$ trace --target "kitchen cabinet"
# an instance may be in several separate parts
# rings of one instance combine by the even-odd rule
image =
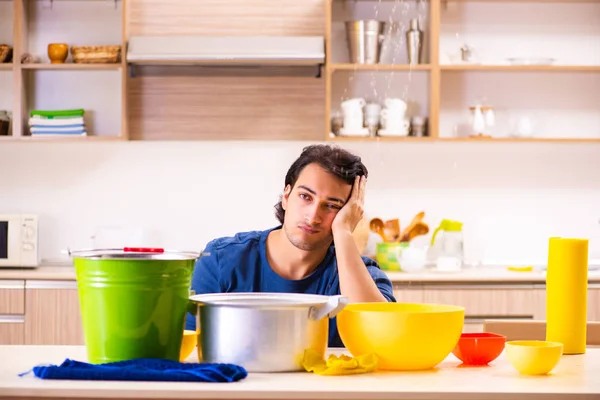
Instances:
[[[0,344],[23,344],[25,328],[24,324],[25,304],[25,280],[0,280]]]
[[[84,341],[76,280],[69,279],[58,280],[0,280],[0,344],[61,345],[84,345]],[[394,294],[398,302],[417,303],[437,303],[461,305],[465,308],[465,317],[464,332],[482,332],[484,319],[545,319],[545,284],[533,283],[459,282],[455,283],[411,281],[393,283]],[[588,283],[588,320],[593,321],[600,321],[600,282]]]
[[[0,280],[0,315],[23,315],[25,311],[25,280]]]
[[[424,289],[424,301],[428,303],[438,303],[459,305],[465,307],[465,322],[463,330],[466,333],[483,331],[483,323],[485,319],[493,319],[506,318],[510,319],[521,318],[534,319],[533,292],[533,285],[508,285],[494,284],[474,285],[465,284],[463,285],[449,285],[429,286]]]
[[[51,99],[52,86],[92,111],[96,136],[44,140],[208,140],[217,139],[363,141],[393,140],[440,141],[600,142],[596,104],[600,103],[600,57],[594,46],[600,38],[598,16],[600,1],[529,1],[526,7],[514,0],[484,1],[406,0],[398,8],[398,1],[280,0],[275,8],[270,0],[230,0],[223,2],[125,0],[65,2],[0,1],[0,26],[21,27],[5,41],[14,43],[16,61],[27,51],[45,60],[39,64],[0,64],[0,71],[14,87],[0,98],[13,106],[13,135],[0,140],[33,140],[25,135],[27,113],[32,107],[59,106],[64,99]],[[152,76],[130,75],[125,57],[116,65],[48,64],[44,49],[49,40],[70,42],[120,44],[126,49],[128,35],[263,36],[325,36],[326,61],[318,78],[310,68],[310,75],[292,76],[283,68],[220,68],[184,69],[180,66],[152,68]],[[351,97],[361,97],[381,103],[384,97],[400,97],[408,102],[407,116],[425,116],[429,137],[331,137],[331,120],[340,112],[340,102]],[[350,63],[344,20],[373,19],[397,23],[396,39],[391,45],[395,53],[386,63],[370,65]],[[495,111],[496,131],[473,137],[463,134],[469,127],[470,110],[477,102]],[[424,33],[422,63],[407,64],[404,34],[411,18],[417,18]],[[515,57],[556,57],[553,64],[524,65],[528,60],[509,62]],[[462,52],[472,54],[479,62],[461,61]],[[533,20],[538,21],[535,33],[528,28]],[[99,22],[89,26],[91,18]],[[513,135],[517,129],[525,133]]]
[[[0,345],[20,345],[24,344],[25,330],[24,317],[20,316],[12,317],[0,316]]]
[[[466,283],[450,284],[438,283],[434,284],[422,283],[394,283],[394,293],[398,302],[420,302],[458,305],[465,307],[465,317],[464,332],[480,332],[483,328],[483,320],[488,319],[526,319],[545,320],[545,284],[521,283],[502,284],[492,283]],[[588,283],[588,321],[600,321],[600,283]]]
[[[327,0],[326,47],[328,51],[326,63],[326,140],[377,141],[381,140],[438,141],[477,141],[600,142],[600,124],[595,106],[600,100],[600,55],[594,46],[600,39],[599,2],[562,0],[528,2],[526,6],[517,1],[435,0],[402,2],[402,13],[397,13],[397,1],[361,1]],[[399,133],[391,137],[359,136],[354,131],[346,136],[332,136],[333,120],[342,116],[341,102],[353,98],[360,98],[383,105],[388,97],[402,98],[409,106],[405,117],[427,117],[429,137],[408,137]],[[352,63],[349,55],[348,40],[344,23],[352,20],[378,20],[397,24],[384,26],[380,61],[375,64]],[[408,63],[406,33],[413,18],[417,18],[424,35],[422,60],[412,65]],[[483,125],[473,123],[477,105],[485,114]],[[393,55],[385,57],[385,42],[392,42]],[[528,27],[533,20],[539,21],[534,34]]]
[[[434,287],[429,286],[424,289],[424,302],[431,303],[453,304],[465,307],[465,317],[470,318],[518,317],[525,318],[534,318],[534,308],[532,303],[533,295],[533,285],[501,285],[491,284],[489,285],[442,285]]]
[[[76,281],[27,281],[26,288],[25,333],[24,344],[39,345],[79,345],[84,344],[84,340]]]
[[[393,284],[394,296],[397,302],[410,303],[423,303],[423,291],[420,285],[415,285],[415,286],[399,284]]]

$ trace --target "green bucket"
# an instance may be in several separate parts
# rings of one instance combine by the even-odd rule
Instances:
[[[190,293],[191,279],[196,259],[200,257],[200,253],[167,251],[160,249],[126,248],[76,251],[70,253],[74,260],[85,343],[89,362],[95,364],[143,358],[155,358],[179,361],[180,351]]]

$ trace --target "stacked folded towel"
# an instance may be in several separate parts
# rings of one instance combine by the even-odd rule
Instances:
[[[33,110],[30,114],[29,125],[31,136],[42,135],[67,135],[86,136],[87,133],[84,121],[84,109],[73,109],[71,110]]]

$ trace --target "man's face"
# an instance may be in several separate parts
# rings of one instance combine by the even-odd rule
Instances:
[[[282,198],[282,205],[285,211],[285,216],[283,228],[288,238],[293,245],[302,250],[310,251],[330,245],[332,238],[331,226],[334,219],[349,197],[352,186],[340,179],[329,173],[317,164],[309,164],[301,172],[293,189],[288,184]]]

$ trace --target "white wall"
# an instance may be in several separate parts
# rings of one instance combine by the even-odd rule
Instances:
[[[61,259],[61,249],[93,246],[91,238],[100,226],[118,226],[128,230],[142,228],[147,236],[140,243],[186,249],[201,249],[209,239],[242,230],[267,228],[276,224],[272,210],[282,189],[285,172],[306,143],[272,142],[228,142],[26,143],[0,142],[0,212],[33,212],[41,215],[41,247],[44,260]],[[442,217],[465,221],[467,259],[489,262],[544,262],[548,237],[554,235],[590,237],[592,257],[600,257],[600,144],[474,143],[385,143],[350,143],[344,146],[362,155],[371,173],[366,200],[369,216],[398,217],[406,225],[415,213],[425,209],[427,221],[433,229]],[[502,63],[510,56],[553,56],[559,64],[598,65],[599,5],[590,3],[451,3],[442,13],[441,58],[453,56],[463,40],[474,46],[483,63]],[[458,126],[468,120],[468,106],[483,96],[497,109],[499,126],[507,126],[511,114],[532,111],[541,124],[539,136],[598,137],[598,92],[600,74],[551,74],[475,73],[442,72],[441,136],[453,136]],[[51,10],[44,1],[30,4],[30,50],[46,62],[46,44],[51,41],[66,41],[70,44],[112,44],[120,33],[120,15],[111,2],[55,2]],[[89,82],[72,81],[58,105],[48,91],[52,84],[62,85],[73,73],[31,72],[39,90],[29,94],[28,107],[82,106],[97,114],[89,129],[99,135],[114,135],[120,117],[110,96],[94,91],[97,96],[89,97]],[[341,21],[345,18],[383,18],[389,11],[393,20],[407,23],[409,18],[418,15],[427,27],[427,2],[409,3],[366,2],[356,5],[336,3],[334,27],[335,61],[343,62],[346,56]],[[427,84],[420,72],[409,87],[399,72],[393,85],[379,78],[376,97],[408,92],[404,97],[426,111],[428,99],[419,96]],[[347,72],[338,74],[334,86],[334,109],[343,97],[355,95]],[[12,71],[1,71],[0,76],[0,108],[10,108]],[[113,70],[96,75],[104,85],[119,85]],[[365,96],[371,96],[371,72],[354,81],[355,86],[365,85]],[[0,26],[0,38],[10,43],[12,30]],[[0,1],[0,18],[10,9]],[[66,29],[78,31],[76,42]],[[399,63],[404,49],[397,48]],[[87,27],[111,27],[105,30]],[[127,241],[138,243],[134,236]]]
[[[200,251],[210,238],[246,230],[267,228],[276,225],[272,210],[282,189],[285,173],[306,142],[220,142],[30,143],[0,142],[0,212],[32,212],[41,215],[41,253],[46,262],[64,258],[60,250],[94,245],[90,238],[100,226],[117,226],[127,230],[144,229],[146,237],[139,243],[134,236],[127,240],[133,245],[142,244]],[[465,243],[468,260],[488,262],[544,262],[548,237],[558,235],[590,238],[590,257],[600,258],[600,144],[469,143],[387,143],[348,143],[345,147],[362,155],[370,171],[366,201],[368,216],[399,217],[404,225],[419,211],[426,210],[426,221],[434,228],[441,218],[454,218],[465,222]]]

